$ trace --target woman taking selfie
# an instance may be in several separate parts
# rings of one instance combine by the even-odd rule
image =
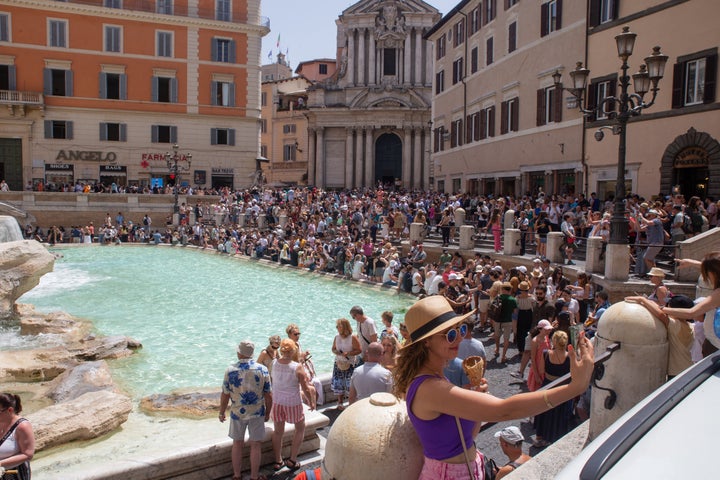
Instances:
[[[488,386],[484,379],[470,389],[462,389],[451,384],[443,375],[443,369],[449,361],[456,357],[459,344],[468,327],[462,323],[471,314],[457,315],[442,296],[431,296],[420,300],[409,308],[405,316],[405,323],[409,331],[409,340],[400,351],[394,374],[395,394],[406,399],[408,414],[422,443],[425,459],[419,480],[454,480],[465,479],[482,480],[484,457],[475,449],[474,438],[483,422],[500,422],[537,415],[581,394],[586,390],[593,370],[593,346],[582,336],[578,342],[579,360],[571,349],[571,365],[572,381],[568,384],[549,390],[519,394],[503,400],[486,393]]]

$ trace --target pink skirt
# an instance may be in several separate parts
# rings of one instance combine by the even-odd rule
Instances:
[[[289,406],[278,404],[273,404],[271,412],[271,420],[275,422],[285,422],[293,424],[304,421],[305,418],[302,404],[293,406]]]
[[[431,459],[425,456],[423,467],[418,480],[484,480],[484,457],[480,452],[476,450],[476,456],[472,465],[473,478],[469,476],[468,467],[466,463],[456,464],[452,464],[437,460]]]

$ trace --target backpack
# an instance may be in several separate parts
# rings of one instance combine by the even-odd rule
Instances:
[[[683,214],[683,222],[682,229],[685,234],[687,234],[694,233],[693,224],[691,219],[689,215],[685,214]]]
[[[694,233],[699,233],[702,231],[703,223],[704,223],[702,214],[696,211],[690,214],[690,216],[693,229]]]
[[[487,311],[488,316],[493,320],[497,320],[500,316],[502,311],[502,301],[499,294],[491,302],[488,307],[488,313]]]

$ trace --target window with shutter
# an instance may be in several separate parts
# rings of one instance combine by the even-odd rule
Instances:
[[[562,24],[562,0],[551,0],[541,5],[541,36],[545,36],[560,29]]]
[[[508,101],[501,102],[501,126],[500,131],[501,135],[508,133],[509,129],[509,116]]]
[[[0,13],[0,42],[10,42],[10,18],[9,14],[5,13]]]
[[[117,53],[122,51],[122,32],[121,27],[115,26],[108,26],[106,25],[104,29],[105,43],[105,52],[113,52]]]
[[[516,50],[517,46],[517,22],[512,22],[508,27],[508,53],[511,53]]]
[[[590,0],[588,22],[590,27],[594,27],[606,23],[608,23],[618,18],[619,0]]]
[[[156,48],[157,56],[169,58],[173,56],[173,33],[164,31],[156,31]]]
[[[536,122],[536,126],[542,126],[547,123],[546,104],[546,90],[541,88],[537,90],[537,99]]]
[[[491,37],[487,39],[486,44],[486,65],[490,65],[493,63],[494,59],[494,48],[493,43],[494,45],[493,37]]]
[[[52,47],[56,47],[63,48],[67,47],[67,20],[48,20],[48,45]]]
[[[471,73],[475,73],[478,71],[479,67],[479,51],[478,47],[474,47],[471,51],[470,55],[471,59]]]
[[[717,60],[718,54],[716,48],[706,50],[688,55],[678,57],[678,61],[673,67],[673,77],[672,108],[678,108],[711,103],[715,102],[716,93]]]
[[[444,70],[439,71],[441,72],[436,73],[435,92],[437,94],[441,94],[444,90]]]

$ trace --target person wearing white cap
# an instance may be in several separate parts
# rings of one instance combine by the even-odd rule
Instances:
[[[500,446],[503,452],[509,459],[508,463],[498,469],[495,479],[498,480],[509,474],[517,468],[531,459],[529,455],[523,453],[522,444],[525,439],[518,427],[514,426],[509,426],[495,433],[494,437],[499,439]]]
[[[270,375],[267,367],[253,360],[254,344],[248,340],[240,342],[237,348],[237,354],[238,362],[227,368],[224,377],[220,402],[219,419],[223,423],[226,419],[226,411],[231,400],[229,435],[233,440],[231,452],[231,460],[233,471],[233,480],[241,480],[243,450],[246,430],[249,430],[250,458],[251,479],[265,478],[259,475],[259,470],[261,458],[261,444],[265,435],[264,422],[269,419],[272,406],[272,399]]]

